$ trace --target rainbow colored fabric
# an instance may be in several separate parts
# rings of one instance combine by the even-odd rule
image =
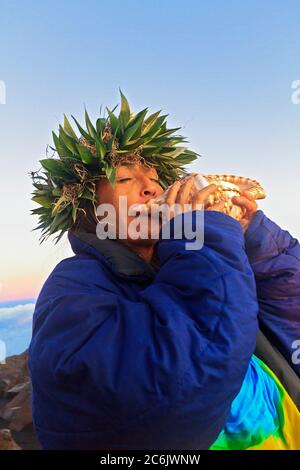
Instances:
[[[253,355],[240,391],[232,404],[230,414],[226,425],[209,450],[300,450],[300,412],[276,376],[265,363]]]

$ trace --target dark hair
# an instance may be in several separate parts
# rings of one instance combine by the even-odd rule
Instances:
[[[76,220],[72,227],[72,231],[77,231],[89,233],[96,233],[96,228],[98,221],[96,217],[95,210],[93,206],[93,202],[88,199],[81,199],[79,208],[84,210],[78,210]],[[96,192],[97,192],[100,181],[96,181]],[[95,206],[97,206],[97,202],[96,200]]]
[[[91,201],[87,201],[82,204],[81,202],[80,207],[85,210],[85,214],[82,210],[77,212],[77,217],[76,221],[72,227],[72,230],[90,233],[94,233],[96,232],[96,228],[98,221],[97,221]]]

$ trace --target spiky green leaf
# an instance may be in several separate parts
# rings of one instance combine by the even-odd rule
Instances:
[[[108,108],[106,108],[108,113],[109,119],[109,123],[113,134],[115,131],[119,126],[119,120],[117,116]]]
[[[76,136],[76,139],[74,139],[67,134],[66,133],[62,127],[63,126],[59,126],[59,138],[61,142],[63,142],[68,149],[71,153],[72,155],[76,154],[76,143],[78,140]]]
[[[61,158],[62,158],[73,155],[72,154],[72,153],[67,147],[59,138],[53,131],[52,133],[53,139],[55,146],[55,150]]]
[[[59,197],[61,195],[62,191],[62,189],[58,188],[54,188],[52,191],[52,195],[55,196]]]
[[[53,200],[45,196],[35,196],[30,199],[36,202],[42,206],[47,208],[52,206],[51,205],[53,204]]]
[[[94,140],[96,135],[97,137],[97,132],[91,121],[89,116],[87,110],[85,110],[85,120],[87,129],[90,136],[90,138],[91,136]]]
[[[96,128],[98,135],[102,141],[102,133],[105,126],[107,122],[108,121],[104,118],[98,118],[96,122]]]
[[[87,164],[91,164],[95,162],[95,158],[92,154],[89,149],[80,144],[77,144],[77,149],[79,153],[81,159],[83,163]]]
[[[115,167],[111,166],[112,165],[107,165],[106,170],[105,168],[106,176],[112,185],[113,187],[115,183],[116,170]]]
[[[72,180],[76,179],[73,173],[66,168],[62,161],[54,159],[44,159],[39,161],[44,169],[45,169],[50,173],[52,177],[58,178],[63,180],[65,179],[69,181],[70,179]]]
[[[147,133],[147,132],[150,128],[154,122],[158,117],[161,112],[161,110],[158,111],[152,114],[146,119],[145,120],[144,125],[143,134]]]
[[[140,137],[144,118],[149,108],[145,108],[145,109],[136,114],[129,122],[127,127],[122,138],[122,145],[126,145],[132,139],[136,139]]]
[[[103,160],[106,154],[107,150],[105,144],[101,142],[99,138],[97,137],[96,136],[95,140],[97,156],[97,158],[101,161]]]
[[[76,141],[78,140],[77,136],[72,127],[66,115],[64,115],[64,129],[66,133]]]
[[[119,119],[122,132],[124,132],[125,129],[129,121],[130,117],[130,107],[127,99],[120,89],[119,89],[121,97],[121,109],[119,115]]]
[[[147,132],[148,133],[143,134],[143,137],[146,139],[153,138],[159,131],[164,121],[168,115],[163,115],[159,117],[152,123],[152,124],[150,128]]]
[[[94,139],[90,136],[88,132],[85,131],[79,123],[74,116],[71,116],[74,121],[75,122],[78,129],[81,134],[88,142],[93,144],[94,143]]]

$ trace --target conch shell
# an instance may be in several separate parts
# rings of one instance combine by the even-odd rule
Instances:
[[[195,174],[195,181],[194,190],[198,191],[206,186],[210,184],[214,184],[217,186],[217,190],[209,196],[204,208],[208,208],[220,201],[224,201],[225,205],[223,212],[238,220],[242,219],[245,211],[239,206],[233,204],[232,199],[235,196],[240,196],[243,190],[245,190],[254,197],[255,200],[260,199],[264,199],[266,195],[264,190],[258,181],[248,178],[234,175],[216,174],[205,175]]]
[[[216,184],[217,189],[214,193],[210,195],[204,207],[206,209],[207,209],[220,201],[225,201],[223,212],[238,220],[242,219],[245,211],[231,201],[234,196],[240,196],[241,192],[245,190],[254,197],[255,200],[260,199],[264,199],[266,195],[264,190],[258,181],[248,178],[240,176],[221,174],[217,174],[203,175],[199,173],[192,173],[181,179],[182,185],[190,175],[195,176],[195,182],[190,194],[190,199],[198,191],[211,184]],[[149,211],[152,204],[162,204],[165,202],[169,187],[165,192],[155,198],[150,199],[147,203],[139,206],[142,211],[148,210]]]

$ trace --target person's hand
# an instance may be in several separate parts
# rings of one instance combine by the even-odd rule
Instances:
[[[242,209],[244,213],[242,219],[238,222],[242,225],[243,233],[245,233],[254,216],[256,211],[257,211],[258,207],[257,203],[253,196],[245,190],[241,192],[241,196],[236,196],[232,198],[232,202],[236,205],[240,206]]]
[[[182,185],[179,180],[172,184],[169,189],[165,203],[168,205],[169,211],[169,219],[173,218],[180,213],[190,210],[203,209],[204,205],[208,198],[210,194],[216,191],[217,187],[215,184],[212,184],[195,193],[191,199],[190,195],[192,187],[194,183],[194,176],[190,176]],[[210,207],[209,210],[215,210],[221,212],[224,206],[224,202],[222,201]]]

